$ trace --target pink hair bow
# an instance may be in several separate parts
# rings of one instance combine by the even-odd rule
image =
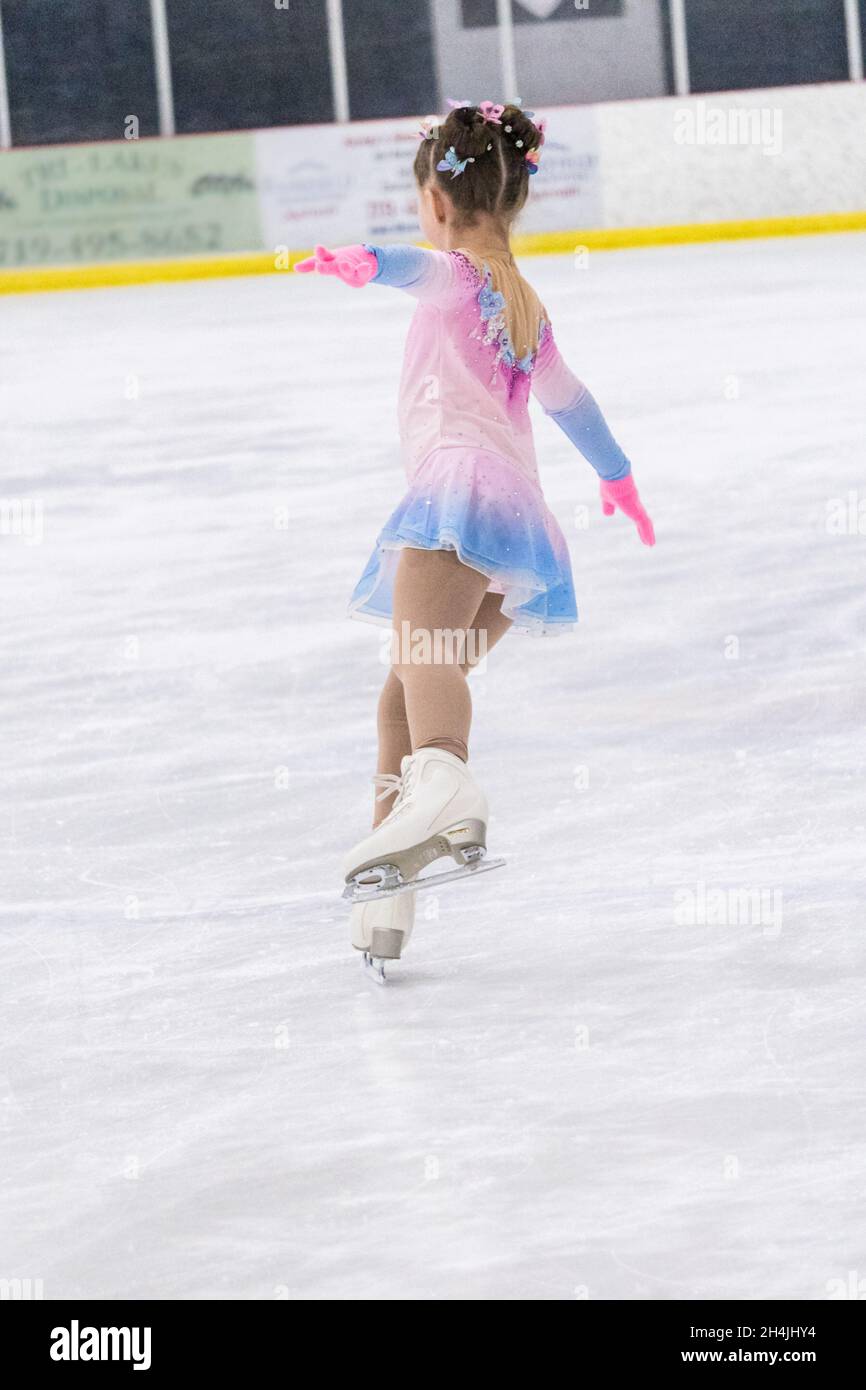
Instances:
[[[501,118],[504,112],[504,105],[500,104],[496,104],[490,101],[484,101],[479,104],[478,109],[486,123],[501,124]]]

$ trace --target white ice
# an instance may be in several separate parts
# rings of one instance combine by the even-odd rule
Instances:
[[[582,625],[569,637],[508,637],[476,684],[473,761],[493,807],[490,843],[509,868],[420,902],[415,940],[384,991],[364,978],[339,897],[339,856],[367,827],[377,690],[384,673],[377,628],[344,620],[345,601],[402,486],[393,413],[403,334],[412,306],[396,293],[282,276],[7,298],[3,304],[3,849],[0,1277],[42,1279],[45,1297],[394,1299],[823,1298],[866,1277],[864,1194],[864,534],[864,236],[838,236],[613,253],[527,261],[567,357],[593,389],[629,454],[658,533],[656,550],[642,548],[630,523],[600,518],[593,473],[548,420],[536,421],[544,484],[571,544]],[[683,922],[688,893],[759,891],[741,920]],[[14,535],[14,500],[42,505],[44,534]]]

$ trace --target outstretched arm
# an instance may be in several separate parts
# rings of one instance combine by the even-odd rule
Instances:
[[[569,368],[558,351],[549,324],[546,324],[532,377],[532,389],[545,411],[557,424],[592,466],[600,478],[602,509],[605,515],[612,515],[617,507],[635,521],[641,540],[648,545],[656,543],[652,523],[641,503],[631,473],[630,461],[614,438],[598,405],[588,388]]]
[[[316,272],[337,277],[354,288],[373,283],[400,288],[420,301],[433,302],[441,306],[449,302],[459,289],[458,268],[453,254],[426,250],[410,244],[399,244],[382,247],[365,244],[356,244],[331,250],[317,245],[314,255],[296,264],[295,271],[302,273]]]

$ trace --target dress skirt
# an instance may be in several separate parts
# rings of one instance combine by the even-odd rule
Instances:
[[[559,525],[545,503],[541,488],[507,459],[479,450],[450,447],[435,449],[416,470],[408,490],[380,532],[373,552],[349,602],[349,615],[383,623],[391,623],[394,579],[402,548],[453,549],[462,562],[489,577],[491,591],[503,594],[502,612],[513,621],[514,630],[540,635],[568,630],[578,621],[568,547]]]

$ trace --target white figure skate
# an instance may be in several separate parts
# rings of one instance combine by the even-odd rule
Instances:
[[[351,937],[353,946],[364,953],[364,966],[367,973],[379,984],[386,984],[385,966],[387,962],[399,959],[411,936],[415,914],[415,903],[412,895],[404,895],[388,900],[376,900],[354,904],[351,916]]]
[[[414,892],[501,866],[503,859],[486,859],[487,802],[464,762],[455,755],[435,747],[422,749],[402,761],[400,788],[391,812],[371,834],[352,849],[344,861],[345,890],[343,896],[355,903]],[[460,868],[420,877],[421,871],[438,858],[451,856]]]

